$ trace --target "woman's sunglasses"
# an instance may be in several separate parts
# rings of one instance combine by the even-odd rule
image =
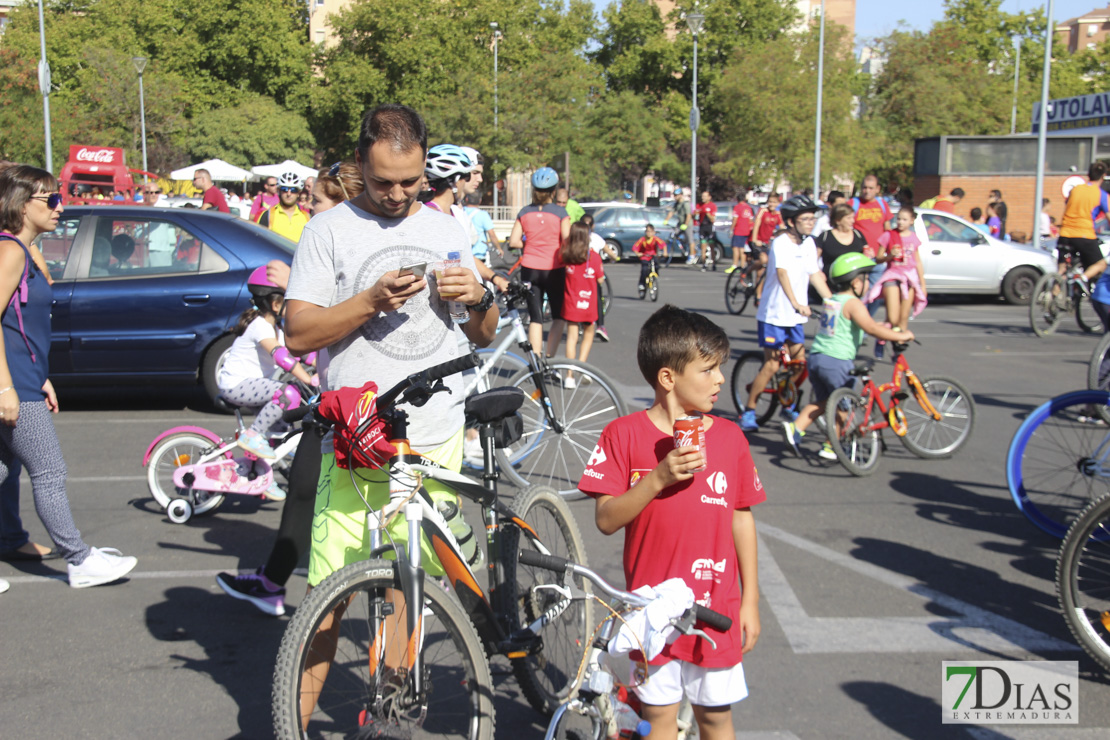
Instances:
[[[46,195],[37,195],[31,196],[31,199],[42,200],[46,203],[47,207],[51,210],[56,209],[62,202],[62,196],[58,193],[53,193]]]

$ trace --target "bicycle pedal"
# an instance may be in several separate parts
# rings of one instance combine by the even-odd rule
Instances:
[[[540,653],[543,649],[543,641],[541,636],[535,634],[529,629],[521,629],[509,635],[508,639],[502,642],[499,647],[499,652],[509,658],[514,659],[526,657]]]

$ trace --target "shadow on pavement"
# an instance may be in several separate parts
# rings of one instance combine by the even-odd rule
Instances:
[[[1001,394],[993,395],[978,393],[971,393],[977,406],[987,406],[1014,410],[1013,418],[1018,420],[1023,421],[1028,414],[1048,398],[1026,394]],[[1029,399],[1020,401],[1016,399]]]
[[[918,695],[894,685],[870,681],[854,681],[841,684],[844,693],[867,709],[874,718],[899,736],[916,740],[931,740],[938,736],[937,727],[941,717],[941,706],[933,699]]]
[[[181,410],[185,409],[206,413],[226,415],[214,407],[199,386],[167,386],[140,385],[131,387],[115,386],[92,387],[88,386],[61,386],[56,388],[62,410],[85,411],[108,410]]]

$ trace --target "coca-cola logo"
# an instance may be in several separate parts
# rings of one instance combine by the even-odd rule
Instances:
[[[114,160],[114,152],[110,149],[91,150],[87,148],[81,148],[76,153],[74,158],[78,161],[100,163],[112,163]]]
[[[675,437],[676,447],[682,447],[697,446],[697,442],[695,436],[698,430],[694,429],[680,429],[675,431]]]

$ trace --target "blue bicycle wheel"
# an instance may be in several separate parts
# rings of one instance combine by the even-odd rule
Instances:
[[[1082,390],[1064,394],[1047,401],[1032,412],[1013,435],[1007,456],[1006,471],[1009,490],[1019,510],[1040,529],[1062,539],[1078,515],[1093,501],[1110,490],[1110,426],[1102,419],[1110,402],[1110,391]]]

